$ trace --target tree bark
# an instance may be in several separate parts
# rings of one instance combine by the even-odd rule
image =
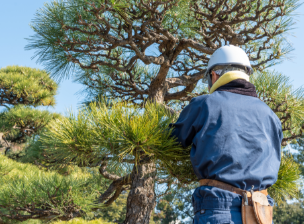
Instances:
[[[170,67],[166,64],[162,66],[161,67],[157,75],[151,83],[150,87],[149,88],[149,95],[148,99],[151,101],[154,101],[160,103],[161,105],[164,101],[165,96],[168,91],[169,86],[167,82],[166,84],[166,76],[168,75],[169,69]]]
[[[150,161],[150,162],[134,166],[131,178],[132,182],[130,191],[127,200],[127,211],[126,218],[123,224],[149,224],[152,212],[156,205],[155,184],[156,176],[157,172],[156,167],[154,161]],[[163,103],[164,99],[167,89],[166,90],[164,79],[162,83],[159,79],[158,82],[154,82],[154,85],[151,85],[150,88],[149,100],[159,103]],[[158,77],[165,75],[163,74],[169,71],[165,68],[160,70]]]
[[[127,199],[127,211],[126,218],[123,224],[148,224],[150,220],[151,214],[156,204],[155,190],[155,186],[156,168],[154,162],[150,162],[150,163],[137,166],[133,168],[131,189]]]

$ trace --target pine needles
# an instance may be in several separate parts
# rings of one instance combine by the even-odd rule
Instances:
[[[293,159],[291,155],[283,155],[281,161],[281,163],[278,175],[278,179],[276,183],[269,188],[269,192],[270,196],[274,199],[277,204],[281,204],[287,200],[289,200],[293,198],[299,198],[300,194],[300,186],[298,182],[300,178],[300,174],[299,165]]]
[[[2,92],[1,98],[0,98],[2,106],[9,105],[15,105],[20,104],[37,106],[41,105],[48,106],[53,106],[55,103],[54,95],[56,94],[57,88],[57,83],[50,79],[49,74],[44,71],[27,67],[13,66],[8,66],[5,68],[0,69],[0,88]]]
[[[90,106],[80,111],[76,119],[71,113],[70,117],[58,119],[48,125],[48,130],[42,134],[40,140],[44,150],[57,159],[58,163],[63,163],[67,164],[72,162],[76,164],[95,164],[106,157],[113,162],[122,163],[127,160],[131,160],[134,165],[140,164],[144,158],[152,158],[155,160],[172,160],[172,154],[175,159],[181,159],[185,157],[186,153],[176,153],[180,148],[170,136],[169,124],[175,119],[164,107],[151,103],[147,103],[144,110],[127,102],[112,102],[107,104],[103,102],[89,104]]]
[[[284,135],[282,145],[285,146],[290,142],[295,141],[295,139],[302,137],[303,130],[304,126],[304,88],[293,89],[288,76],[285,76],[279,73],[266,71],[265,72],[256,74],[257,75],[252,76],[251,80],[256,87],[257,93],[259,98],[269,106],[276,114],[279,118],[281,122]]]
[[[100,189],[100,178],[93,172],[88,172],[79,170],[68,176],[63,176],[55,172],[44,171],[40,170],[34,165],[24,164],[19,163],[0,155],[0,217],[22,221],[30,218],[35,219],[43,218],[49,220],[58,218],[68,220],[99,207],[93,202],[99,194],[97,189]]]

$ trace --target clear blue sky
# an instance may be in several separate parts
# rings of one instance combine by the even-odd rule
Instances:
[[[43,69],[42,65],[36,64],[35,60],[30,60],[33,55],[33,51],[25,51],[24,48],[27,43],[26,38],[33,34],[33,32],[29,25],[37,9],[41,8],[46,0],[9,0],[7,1],[1,0],[0,9],[0,67],[5,67],[9,65],[15,65],[26,66]],[[304,16],[301,15],[296,17],[296,22],[295,29],[290,32],[291,33],[289,40],[293,45],[295,49],[289,56],[292,59],[287,59],[281,64],[274,67],[274,69],[290,76],[293,81],[294,86],[297,87],[304,85],[304,56]],[[53,111],[64,113],[66,110],[72,108],[75,112],[78,106],[81,101],[80,96],[74,94],[82,88],[82,86],[74,83],[70,80],[66,80],[60,83],[57,99],[57,104]],[[298,13],[304,9],[303,6],[298,9]]]

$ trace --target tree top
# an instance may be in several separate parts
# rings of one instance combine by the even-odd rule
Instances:
[[[7,67],[0,69],[0,87],[1,91],[0,100],[0,105],[8,107],[18,105],[20,104],[33,106],[37,106],[41,105],[46,106],[52,106],[55,104],[55,100],[54,96],[57,90],[57,83],[49,77],[49,74],[45,71],[31,68],[27,67],[15,66],[7,66]]]
[[[199,80],[204,79],[205,70],[210,56],[215,50],[224,45],[233,44],[242,47],[248,55],[252,63],[252,67],[259,70],[280,62],[283,56],[292,49],[286,39],[286,33],[293,26],[292,13],[299,5],[298,0],[254,0],[250,1],[242,0],[201,1],[171,0],[133,0],[129,1],[123,0],[66,0],[47,4],[44,8],[38,11],[32,25],[36,34],[29,39],[30,43],[26,48],[35,49],[38,61],[45,64],[46,68],[59,78],[68,77],[72,68],[77,70],[79,80],[91,88],[98,89],[99,93],[113,98],[118,97],[136,102],[149,98],[159,102],[177,100],[189,100],[188,95],[197,88]]]

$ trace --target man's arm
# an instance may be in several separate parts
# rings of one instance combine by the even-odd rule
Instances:
[[[203,114],[202,108],[203,100],[195,98],[191,100],[191,102],[184,109],[181,113],[176,123],[172,124],[170,124],[169,128],[174,128],[171,134],[173,136],[171,137],[176,137],[178,142],[185,148],[192,144],[193,139],[198,130],[197,129],[198,126],[203,124],[199,124],[199,121]]]

